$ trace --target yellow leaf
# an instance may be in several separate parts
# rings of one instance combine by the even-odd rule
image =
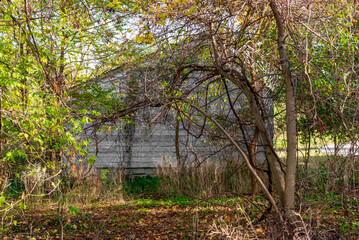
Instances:
[[[196,6],[194,6],[188,10],[185,14],[187,16],[191,14],[196,8]]]

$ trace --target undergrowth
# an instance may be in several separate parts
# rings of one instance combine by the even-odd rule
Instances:
[[[129,177],[122,172],[95,173],[82,179],[69,178],[58,178],[59,183],[52,193],[44,171],[40,168],[32,172],[17,177],[11,182],[5,192],[6,197],[11,199],[21,195],[25,195],[17,206],[3,215],[1,228],[4,232],[9,233],[18,229],[17,225],[27,225],[30,232],[35,236],[34,230],[40,223],[45,226],[50,227],[54,224],[63,226],[51,234],[68,234],[72,232],[93,231],[102,229],[91,220],[93,216],[88,211],[96,211],[116,222],[123,222],[120,216],[112,216],[116,211],[122,209],[133,209],[138,216],[135,220],[137,224],[141,224],[141,217],[147,214],[157,214],[157,210],[170,212],[179,218],[186,217],[191,219],[191,229],[200,236],[205,236],[215,238],[233,238],[246,239],[263,234],[274,234],[281,227],[273,225],[272,214],[267,212],[269,205],[264,196],[259,192],[252,194],[250,178],[245,167],[240,165],[227,169],[215,164],[202,165],[202,169],[188,168],[181,172],[183,188],[179,189],[178,169],[163,168],[158,170],[158,176]],[[324,234],[327,238],[359,236],[359,203],[357,194],[356,179],[352,180],[353,185],[343,189],[344,183],[338,180],[333,187],[329,188],[324,186],[329,185],[331,177],[327,171],[328,163],[319,162],[308,169],[307,182],[303,182],[304,173],[303,168],[299,164],[297,194],[297,208],[304,220],[313,239],[323,239]],[[41,223],[42,216],[36,215],[38,208],[50,214],[52,220],[48,223]],[[218,213],[234,211],[237,220],[231,217],[227,219]],[[200,233],[200,224],[207,224],[208,228]],[[200,219],[207,219],[205,223],[201,223]],[[114,210],[104,210],[112,206]],[[82,225],[81,221],[87,221],[86,225]],[[189,232],[184,235],[194,237]],[[129,227],[130,222],[123,225]],[[328,232],[324,229],[334,229]]]

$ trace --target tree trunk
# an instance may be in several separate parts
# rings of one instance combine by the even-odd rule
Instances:
[[[287,210],[294,210],[294,205],[296,169],[296,154],[297,140],[296,138],[297,134],[296,129],[295,96],[295,87],[291,76],[290,65],[289,61],[287,57],[286,49],[285,44],[285,32],[283,24],[283,20],[274,1],[271,1],[270,4],[272,10],[276,21],[277,29],[277,44],[280,60],[281,69],[283,77],[286,87],[286,116],[287,138],[287,154],[286,169],[285,182],[284,205]]]
[[[182,177],[183,169],[183,165],[181,161],[180,151],[179,144],[179,110],[177,110],[175,116],[175,148],[176,152],[177,168],[178,182],[179,190],[179,194],[183,194],[183,184]]]
[[[253,139],[251,141],[248,148],[249,157],[251,162],[252,165],[253,163],[253,167],[255,167],[256,161],[256,157],[258,141],[258,136],[259,134],[257,128],[255,128],[254,133]],[[252,173],[251,175],[251,192],[252,196],[255,196],[257,193],[257,186],[256,179]]]

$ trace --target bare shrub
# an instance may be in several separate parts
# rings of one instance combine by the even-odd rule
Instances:
[[[27,171],[22,172],[21,177],[22,183],[23,181],[24,187],[23,198],[31,205],[35,206],[34,202],[35,203],[40,203],[43,201],[43,197],[49,195],[54,192],[59,185],[59,182],[55,180],[59,173],[51,174],[45,166],[43,166],[39,163],[29,166]]]
[[[41,166],[40,164],[35,164],[35,165],[31,167],[28,171],[24,171],[21,176],[21,180],[23,181],[25,189],[26,194],[35,194],[39,195],[43,192],[44,182],[46,178],[46,168]]]

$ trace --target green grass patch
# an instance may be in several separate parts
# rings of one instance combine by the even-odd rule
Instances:
[[[124,192],[130,194],[150,193],[158,193],[160,185],[160,179],[157,177],[146,176],[144,177],[135,177],[132,179],[128,179],[124,181]]]

